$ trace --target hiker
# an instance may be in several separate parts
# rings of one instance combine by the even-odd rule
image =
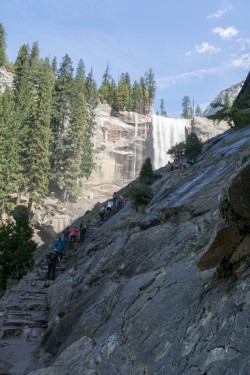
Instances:
[[[70,228],[70,242],[74,242],[75,243],[77,239],[78,235],[78,232],[75,227],[71,227],[73,228]]]
[[[48,272],[47,279],[50,280],[54,280],[55,278],[56,265],[58,264],[58,254],[55,248],[54,250],[50,252],[47,256]]]
[[[112,200],[111,202],[110,200],[107,204],[107,209],[106,207],[107,215],[110,215],[112,210],[113,204]]]
[[[64,231],[63,231],[64,247],[65,251],[69,249],[69,242],[70,232],[70,228],[68,225]]]
[[[120,194],[119,199],[119,206],[121,206],[119,207],[124,206],[124,198],[123,194]]]
[[[64,248],[64,242],[61,237],[60,235],[55,243],[55,250],[57,251],[58,255],[58,261],[60,261],[62,257],[62,253]]]
[[[80,235],[79,239],[79,243],[83,243],[85,239],[85,235],[88,228],[89,230],[88,224],[83,221],[81,221],[79,228]]]
[[[117,192],[114,192],[113,195],[113,205],[116,206],[117,200],[118,196],[117,198]]]
[[[104,219],[105,212],[105,208],[106,207],[102,206],[99,212],[100,220],[101,218],[101,223],[103,223]]]

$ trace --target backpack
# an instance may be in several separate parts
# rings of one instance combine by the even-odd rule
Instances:
[[[55,245],[56,248],[59,253],[61,253],[63,249],[63,246],[64,244],[62,240],[58,240]]]
[[[51,263],[56,263],[58,259],[58,254],[54,252],[52,253],[48,256],[48,262]]]

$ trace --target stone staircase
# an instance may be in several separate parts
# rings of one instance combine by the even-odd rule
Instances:
[[[53,281],[47,281],[47,273],[48,269],[46,259],[44,259],[21,279],[19,283],[6,292],[4,296],[0,299],[0,375],[25,375],[32,371],[42,367],[48,366],[48,363],[36,357],[36,352],[47,327],[48,309],[46,295],[49,287]],[[63,256],[56,269],[56,277],[70,267],[74,261],[74,256],[81,245],[75,242]],[[86,235],[86,239],[91,236],[100,225],[96,223],[89,228]],[[106,216],[105,220],[109,219]]]
[[[48,289],[52,282],[47,280],[47,263],[45,258],[40,265],[36,266],[2,297],[0,301],[0,375],[23,375],[27,374],[31,371],[46,365],[46,363],[36,360],[36,351],[47,327],[48,310],[46,296]],[[62,258],[56,269],[56,277],[67,269],[73,261],[74,254],[79,248],[79,244],[75,244]],[[91,235],[92,230],[88,231]]]

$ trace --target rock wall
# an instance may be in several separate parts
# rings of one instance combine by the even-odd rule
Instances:
[[[178,119],[166,118],[152,114],[148,115],[142,115],[132,112],[120,112],[112,116],[111,108],[107,105],[99,105],[96,111],[96,131],[93,140],[95,153],[94,156],[95,167],[89,179],[83,181],[83,187],[79,199],[79,203],[84,210],[91,209],[95,203],[107,200],[111,196],[113,192],[120,189],[138,177],[142,165],[146,157],[151,158],[154,169],[158,169],[166,165],[171,158],[167,153],[168,149],[180,141],[185,141],[187,133],[193,131],[204,141],[221,133],[230,128],[226,122],[216,123],[205,118],[195,118],[195,120]]]
[[[47,296],[49,307],[48,328],[37,353],[39,358],[48,360],[47,364],[29,375],[91,375],[95,374],[110,375],[219,375],[249,375],[250,351],[249,343],[250,331],[249,321],[250,307],[250,231],[235,233],[218,224],[222,224],[220,201],[226,189],[230,203],[236,202],[235,189],[246,190],[245,199],[248,208],[250,142],[249,127],[232,130],[209,141],[205,150],[195,165],[190,168],[163,173],[163,178],[156,180],[151,186],[155,195],[143,212],[136,212],[129,202],[119,211],[105,220],[104,224],[90,232],[84,244],[76,250],[71,267],[58,277],[48,289]],[[239,213],[245,215],[243,203]]]

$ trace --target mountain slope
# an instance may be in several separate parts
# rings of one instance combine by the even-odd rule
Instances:
[[[49,315],[48,330],[40,347],[40,356],[51,357],[51,367],[34,371],[32,375],[78,374],[85,375],[99,374],[106,375],[125,374],[140,375],[145,374],[156,375],[244,374],[248,372],[250,356],[249,342],[250,332],[248,321],[250,312],[249,233],[242,234],[241,245],[235,246],[233,255],[228,241],[219,237],[219,226],[224,225],[219,210],[219,199],[224,195],[224,189],[232,184],[232,177],[244,168],[249,168],[250,126],[237,130],[231,130],[211,140],[204,145],[204,151],[198,163],[191,168],[163,173],[163,177],[153,184],[154,197],[144,212],[135,212],[129,203],[95,230],[79,250],[74,266],[59,277],[48,290]],[[206,253],[208,258],[201,268],[200,263]],[[216,257],[221,250],[226,251],[221,259]]]

